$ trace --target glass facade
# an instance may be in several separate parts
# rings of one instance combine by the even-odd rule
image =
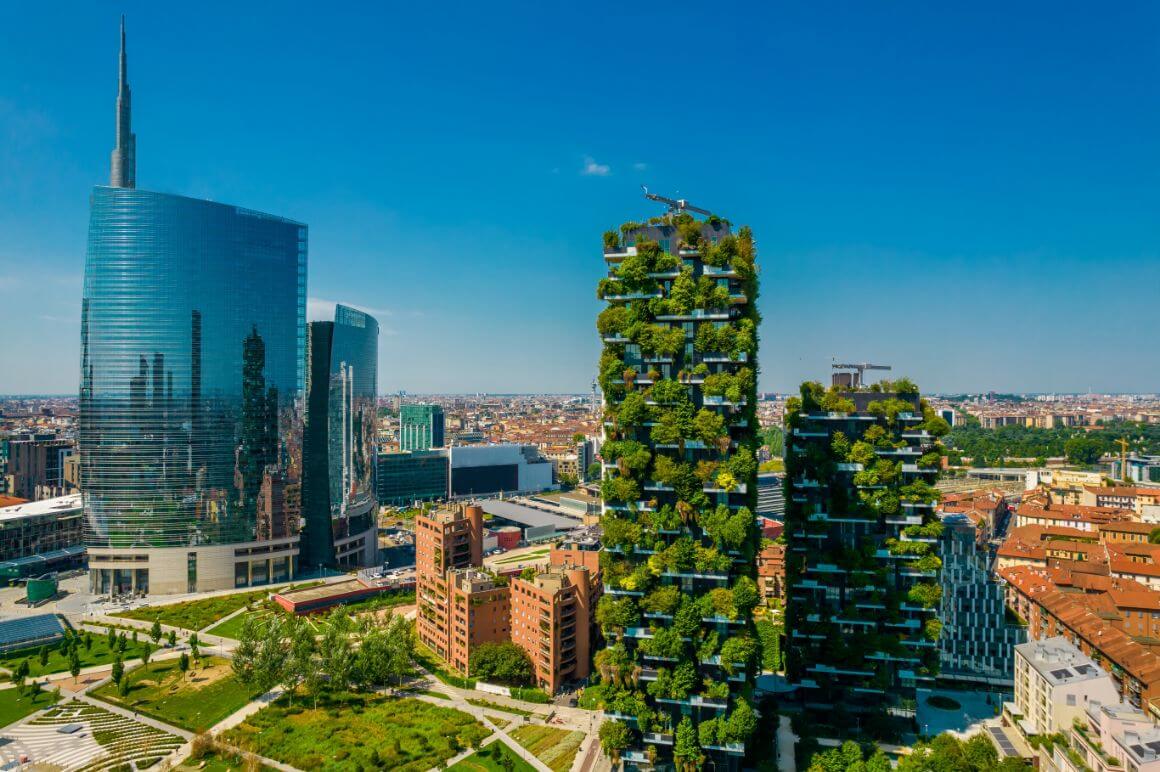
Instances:
[[[1004,586],[997,581],[992,570],[993,558],[986,544],[979,545],[975,526],[963,515],[954,514],[942,517],[944,529],[939,542],[939,554],[942,561],[940,618],[942,630],[938,640],[941,664],[940,675],[942,679],[1013,688],[1014,646],[1027,642],[1027,630],[1012,620],[1007,611]]]
[[[409,506],[418,501],[433,501],[447,498],[449,482],[449,461],[446,451],[436,450],[432,451],[407,451],[392,453],[383,453],[378,456],[378,497],[381,504],[393,506]]]
[[[419,405],[402,405],[400,412],[399,446],[402,451],[421,451],[441,447],[445,444],[445,420],[442,407],[435,405],[417,404]]]
[[[309,565],[329,565],[335,563],[335,543],[373,527],[377,507],[376,474],[376,419],[378,324],[372,316],[339,304],[334,322],[311,322],[309,330],[309,370],[305,441],[305,531],[302,543],[302,561]]]
[[[86,542],[93,547],[154,548],[224,544],[295,535],[300,515],[302,393],[304,380],[307,226],[292,221],[223,204],[136,189],[96,187],[92,194],[82,313],[80,446],[84,492]]]

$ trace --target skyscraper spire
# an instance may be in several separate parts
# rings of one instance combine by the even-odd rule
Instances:
[[[111,156],[111,164],[110,187],[135,188],[136,153],[135,136],[131,129],[131,91],[128,83],[125,26],[125,19],[123,14],[121,20],[121,38],[119,79],[116,106],[116,141]]]

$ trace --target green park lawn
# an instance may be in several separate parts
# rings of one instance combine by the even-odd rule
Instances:
[[[135,669],[125,674],[131,686],[126,698],[119,695],[117,686],[111,682],[90,693],[96,698],[128,708],[172,725],[194,732],[205,731],[244,706],[258,695],[255,690],[238,682],[231,671],[228,661],[213,656],[202,660],[202,668],[181,674],[177,660],[166,660]]]
[[[567,772],[571,767],[575,756],[585,736],[584,732],[573,731],[540,725],[524,725],[512,731],[510,736],[555,772]]]
[[[58,701],[60,695],[55,691],[39,691],[31,696],[22,696],[18,688],[0,690],[0,727],[6,726],[15,722],[36,711],[50,707]]]
[[[500,753],[513,762],[511,769],[515,772],[533,772],[536,768],[527,762],[502,741],[497,740],[448,768],[448,772],[505,772],[505,768],[497,760]]]
[[[483,740],[490,732],[466,713],[417,699],[355,694],[345,694],[320,702],[316,709],[309,698],[300,697],[292,705],[283,697],[224,734],[223,740],[238,747],[301,769],[351,770],[373,768],[410,772],[422,772],[441,765],[463,749]]]
[[[41,666],[39,658],[39,649],[29,649],[8,653],[0,656],[0,667],[12,670],[23,659],[29,659],[30,677],[38,677],[42,675],[67,671],[69,667],[69,659],[61,655],[58,647],[50,647],[46,664]],[[91,638],[91,647],[87,648],[83,645],[78,647],[78,657],[82,668],[110,664],[116,658],[115,653],[108,645],[107,637],[93,632]],[[148,639],[147,633],[143,632],[139,635],[139,642],[135,645],[130,639],[122,656],[124,661],[139,658],[144,644]]]
[[[226,616],[251,603],[265,598],[272,590],[264,589],[259,591],[254,591],[207,598],[162,606],[148,606],[114,614],[112,616],[129,619],[151,622],[155,619],[166,625],[194,631],[201,630]]]

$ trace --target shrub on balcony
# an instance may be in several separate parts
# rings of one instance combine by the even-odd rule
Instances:
[[[662,627],[653,629],[653,637],[644,639],[639,642],[638,647],[643,653],[656,657],[677,658],[681,656],[684,650],[684,642],[679,632],[674,627]]]
[[[719,726],[717,718],[707,718],[700,721],[697,726],[699,744],[703,747],[712,746],[717,746],[719,743]]]
[[[695,438],[700,440],[710,447],[715,447],[719,438],[728,437],[724,419],[720,414],[703,407],[692,420],[692,431]]]
[[[869,403],[867,410],[870,414],[880,417],[885,417],[888,422],[892,424],[897,420],[899,414],[914,411],[914,405],[906,401],[894,398],[878,400]]]
[[[927,469],[940,467],[942,454],[939,450],[935,450],[922,454],[917,462],[918,467]]]
[[[625,285],[620,281],[616,279],[605,277],[598,282],[597,293],[597,297],[602,300],[607,297],[626,294]]]
[[[615,463],[622,475],[629,475],[638,478],[646,472],[652,459],[652,455],[647,446],[642,443],[630,440],[606,442],[601,449],[601,453],[605,460],[611,463]]]
[[[936,584],[928,582],[919,582],[912,586],[907,593],[907,599],[911,602],[922,606],[925,608],[932,608],[936,606],[941,599],[942,592],[940,587]]]
[[[704,757],[697,742],[697,735],[690,717],[684,716],[676,730],[674,746],[674,759],[677,772],[694,772],[702,766]]]
[[[936,520],[930,522],[922,525],[911,525],[903,529],[903,533],[910,537],[938,539],[942,535],[944,527],[940,521]]]
[[[937,641],[941,634],[943,624],[938,618],[929,618],[924,624],[924,629],[925,637],[931,641]]]
[[[744,506],[732,511],[728,506],[721,505],[710,511],[702,513],[700,520],[701,527],[717,546],[729,549],[738,549],[744,544],[751,534],[754,520],[751,511]]]
[[[638,544],[641,539],[643,530],[640,524],[630,519],[606,516],[602,519],[601,523],[603,530],[603,542],[606,547],[619,548],[628,550]]]
[[[639,426],[652,418],[652,409],[646,402],[644,396],[638,392],[627,393],[615,412],[615,417],[619,425],[623,427],[634,427]]]
[[[760,600],[756,584],[752,579],[747,576],[741,576],[737,580],[732,589],[734,604],[740,613],[748,615]]]
[[[929,503],[933,504],[941,501],[941,493],[933,486],[922,480],[917,480],[906,485],[899,489],[899,493],[903,501],[915,503]]]
[[[681,597],[680,588],[675,585],[664,585],[650,592],[641,602],[641,607],[645,612],[672,615],[676,609]]]
[[[861,464],[865,467],[872,465],[877,459],[877,455],[872,445],[864,440],[857,440],[851,447],[849,452],[846,457],[847,461]]]
[[[671,629],[679,636],[689,638],[696,636],[700,630],[701,624],[701,614],[697,603],[688,596],[683,596],[675,614]]]
[[[831,389],[826,392],[821,401],[821,409],[827,412],[852,413],[856,410],[853,400],[845,397],[835,389]]]
[[[668,379],[662,379],[653,384],[649,391],[651,399],[661,405],[676,405],[688,401],[688,387],[674,380]]]
[[[745,446],[741,446],[724,462],[724,466],[738,479],[745,480],[753,479],[757,471],[757,462],[753,454],[751,449]]]
[[[609,306],[599,313],[597,320],[597,329],[602,336],[609,337],[613,337],[618,335],[626,328],[628,321],[628,311],[622,306]]]
[[[603,245],[606,250],[617,250],[620,246],[620,239],[619,234],[615,231],[606,231],[603,235]]]
[[[632,597],[605,595],[598,602],[596,614],[596,621],[606,634],[613,631],[618,635],[623,634],[624,629],[635,625],[639,620],[639,612],[635,602]]]
[[[729,556],[720,553],[716,548],[696,545],[694,555],[694,567],[698,573],[707,574],[728,572],[732,562]]]
[[[602,495],[605,501],[625,503],[639,500],[641,493],[640,484],[628,477],[615,476],[603,480],[601,487]]]
[[[935,555],[928,554],[918,560],[908,562],[906,566],[921,571],[937,571],[942,565],[941,559]]]
[[[653,324],[645,324],[640,326],[634,331],[633,340],[640,345],[643,355],[649,356],[673,357],[683,349],[685,341],[685,331],[679,327],[670,327]]]
[[[747,667],[754,661],[758,651],[757,641],[748,635],[736,635],[727,639],[721,647],[720,654],[722,667],[731,674],[735,671],[734,664],[740,663]]]

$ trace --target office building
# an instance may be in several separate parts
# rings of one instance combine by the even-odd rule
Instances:
[[[509,588],[505,582],[482,570],[483,509],[475,505],[461,505],[455,508],[417,515],[415,520],[417,630],[417,638],[462,675],[468,675],[471,651],[480,643],[510,639],[510,611]]]
[[[75,453],[75,443],[72,439],[21,439],[8,443],[8,475],[10,482],[8,493],[21,498],[35,500],[63,495],[67,488],[65,473],[68,459]]]
[[[83,504],[79,493],[67,496],[31,502],[23,502],[0,507],[0,580],[20,579],[83,566],[85,554],[83,535]]]
[[[1062,636],[1020,644],[1014,648],[1014,709],[1021,718],[1022,729],[1026,735],[1048,735],[1069,729],[1075,720],[1083,717],[1092,700],[1104,704],[1119,704],[1118,690],[1107,673]]]
[[[293,577],[298,553],[297,516],[291,511],[301,479],[301,433],[304,378],[307,227],[301,223],[224,204],[136,188],[135,142],[129,129],[127,68],[122,44],[117,138],[111,186],[92,189],[82,309],[79,445],[92,592],[185,593],[257,585]]]
[[[754,671],[752,611],[757,602],[756,456],[757,286],[754,243],[747,227],[734,236],[728,223],[716,217],[697,221],[676,201],[670,214],[605,234],[606,274],[596,292],[607,305],[596,322],[604,344],[598,381],[605,397],[602,496],[604,614],[617,618],[616,631],[605,629],[608,646],[596,655],[612,695],[619,694],[614,672],[638,672],[642,687],[636,691],[648,705],[643,717],[608,714],[628,727],[632,740],[621,756],[627,764],[699,764],[719,770],[738,768],[754,725],[753,710],[743,692]]]
[[[930,429],[943,427],[908,380],[853,391],[811,383],[802,384],[800,397],[787,401],[787,591],[787,679],[796,685],[808,717],[827,732],[884,735],[914,730],[918,687],[932,687],[939,672],[939,609],[941,594],[937,538],[942,528],[934,512],[942,448]]]
[[[552,488],[554,483],[553,463],[543,456],[535,446],[514,444],[497,444],[493,445],[454,445],[449,448],[451,495],[455,497],[482,496],[497,493],[527,493],[538,492]]]
[[[781,520],[785,518],[784,481],[784,475],[777,473],[759,473],[757,477],[757,498],[756,515]]]
[[[440,405],[426,404],[401,405],[400,413],[399,444],[400,451],[423,451],[443,447],[445,443],[445,421],[443,409]]]
[[[378,323],[370,314],[337,304],[334,321],[316,321],[309,324],[305,423],[303,438],[304,472],[302,484],[302,513],[304,524],[301,536],[300,565],[350,567],[376,565],[378,556],[376,466]]]
[[[429,451],[408,451],[386,452],[378,454],[377,485],[379,503],[387,506],[408,507],[420,502],[443,500],[449,496],[449,453],[447,449],[436,449]]]
[[[529,579],[515,578],[511,579],[511,640],[525,650],[533,663],[536,684],[553,694],[566,682],[587,678],[589,674],[593,633],[592,623],[600,592],[599,573],[585,566],[565,563],[542,572]]]
[[[942,626],[938,641],[940,656],[940,678],[948,680],[1011,688],[1014,646],[1027,642],[1027,629],[1007,612],[1005,588],[994,579],[993,559],[986,543],[980,544],[977,538],[978,527],[962,513],[942,516],[943,531],[937,542],[942,565],[940,578],[942,590],[939,616]]]
[[[1121,463],[1121,459],[1116,459],[1111,462],[1110,475],[1114,480],[1124,480],[1136,483],[1149,483],[1153,484],[1160,483],[1160,455],[1143,455],[1133,454],[1126,458],[1126,464]],[[1126,473],[1123,467],[1126,466]]]

